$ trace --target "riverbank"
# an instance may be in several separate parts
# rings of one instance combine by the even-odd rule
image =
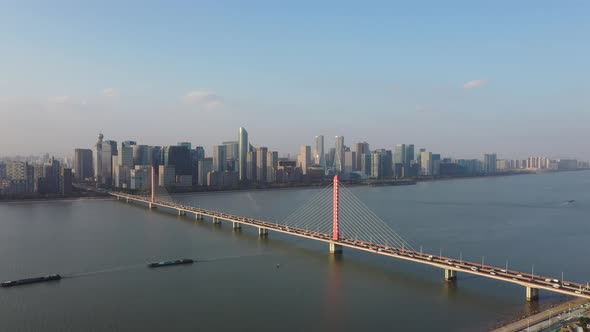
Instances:
[[[557,318],[562,314],[569,312],[569,311],[579,307],[584,304],[590,304],[590,301],[586,299],[576,299],[548,308],[541,312],[529,316],[494,329],[490,332],[513,332],[525,330],[536,331],[549,327],[561,321],[566,319],[566,317]],[[535,328],[534,330],[530,330],[530,328]]]

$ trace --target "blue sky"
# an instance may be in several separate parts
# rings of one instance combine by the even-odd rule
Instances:
[[[14,1],[0,3],[0,114],[7,125],[0,132],[0,155],[21,153],[71,153],[74,147],[91,146],[99,130],[114,140],[134,139],[149,144],[170,144],[187,140],[211,150],[212,144],[237,138],[237,127],[246,127],[254,144],[293,153],[303,144],[312,144],[314,134],[343,135],[348,146],[365,139],[375,148],[391,148],[397,143],[412,143],[452,157],[477,157],[488,151],[509,158],[542,154],[559,158],[572,157],[590,159],[587,143],[590,139],[590,1],[370,1],[364,2],[328,1]]]

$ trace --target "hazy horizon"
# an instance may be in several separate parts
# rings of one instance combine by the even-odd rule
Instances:
[[[590,2],[559,2],[539,1],[476,3],[466,1],[410,3],[375,2],[370,7],[341,2],[254,3],[180,2],[174,4],[101,2],[96,4],[59,2],[45,3],[21,2],[5,6],[0,14],[0,29],[5,32],[0,58],[0,113],[3,125],[0,134],[0,156],[40,154],[72,155],[74,148],[91,148],[101,131],[107,139],[153,145],[171,145],[181,141],[204,146],[209,155],[214,144],[236,139],[239,126],[247,128],[251,143],[284,153],[297,153],[301,144],[314,145],[314,135],[325,135],[327,150],[336,135],[344,136],[348,147],[365,140],[374,148],[391,148],[402,142],[455,158],[481,158],[484,153],[497,153],[498,158],[514,159],[530,156],[590,160],[590,96],[589,69],[590,47],[588,43]]]

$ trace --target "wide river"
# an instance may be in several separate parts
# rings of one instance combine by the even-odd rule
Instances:
[[[246,226],[240,231],[233,231],[230,224],[214,225],[209,220],[201,221],[110,199],[0,203],[0,281],[57,273],[67,277],[57,282],[0,289],[0,331],[429,331],[482,331],[534,308],[525,302],[525,288],[461,273],[455,286],[444,283],[442,270],[345,248],[340,259],[330,255],[326,244],[270,232],[268,239],[258,239],[257,230]],[[479,262],[485,256],[485,263],[527,271],[553,277],[582,282],[590,281],[590,171],[427,182],[413,186],[355,187],[348,188],[415,248],[422,246],[425,251]],[[319,189],[295,189],[177,196],[176,201],[274,221],[284,219],[316,193]],[[206,260],[191,265],[149,270],[145,263],[185,257]],[[541,291],[541,306],[563,301],[565,297]]]

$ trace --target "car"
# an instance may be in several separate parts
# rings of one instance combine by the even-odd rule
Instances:
[[[492,275],[496,275],[497,274],[493,271],[490,271],[491,276]]]
[[[505,273],[508,271],[504,269],[499,270],[504,273]]]
[[[570,286],[570,283],[564,282],[563,285],[566,286]]]
[[[476,271],[478,271],[478,268],[476,267],[471,267],[471,270]]]
[[[553,279],[551,280],[555,283],[559,283],[559,280],[557,279]]]
[[[516,278],[512,278],[512,280],[518,281],[518,279]]]
[[[521,278],[524,276],[521,274],[517,274],[516,277]]]
[[[557,289],[561,288],[560,287],[560,285],[558,284],[553,284],[553,287]]]
[[[574,292],[577,294],[582,294],[581,291],[577,290]]]
[[[547,282],[551,282],[552,280],[553,279],[548,278],[543,281]]]

